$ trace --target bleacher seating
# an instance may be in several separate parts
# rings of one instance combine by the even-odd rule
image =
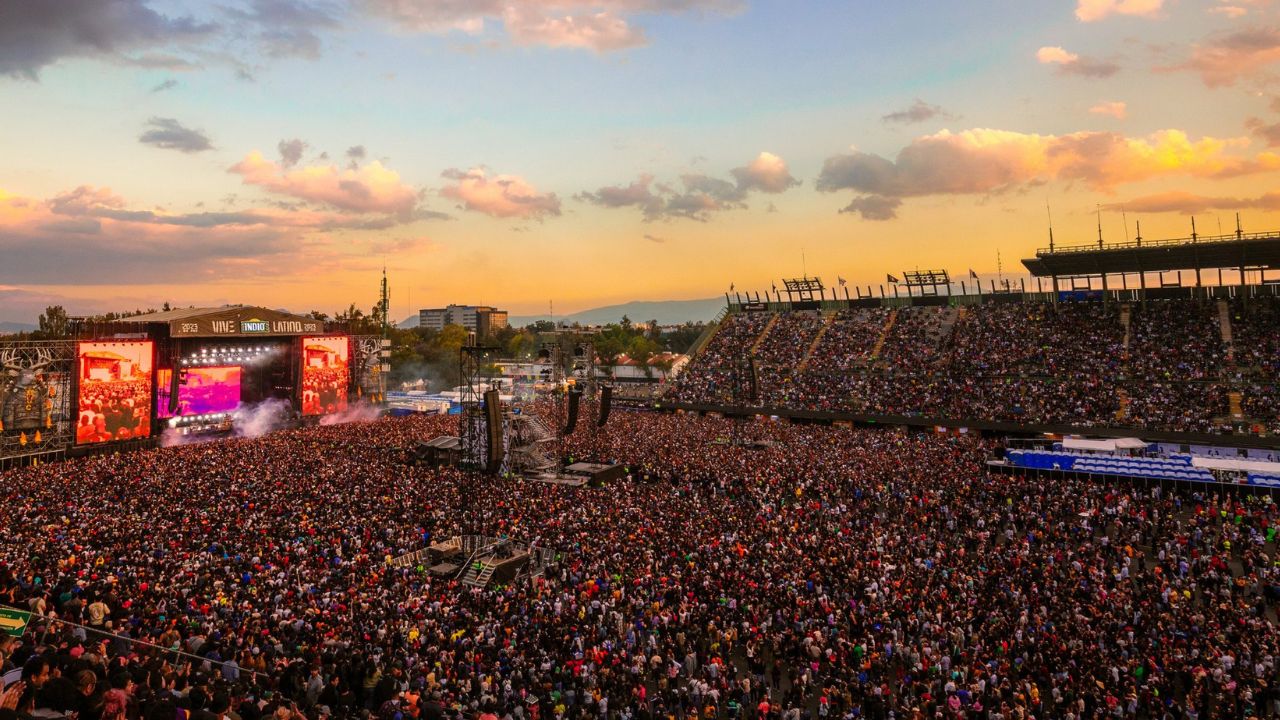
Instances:
[[[1280,474],[1262,473],[1248,473],[1247,480],[1250,485],[1254,485],[1275,488],[1280,488]]]
[[[1270,352],[1280,334],[1275,300],[1268,299],[1230,316],[1216,301],[1186,299],[1104,306],[1100,303],[987,303],[958,308],[942,306],[851,308],[822,311],[834,314],[822,335],[823,317],[811,310],[731,313],[707,347],[691,361],[667,398],[678,402],[715,405],[733,402],[729,388],[731,360],[750,356],[757,362],[759,388],[755,407],[855,414],[969,419],[1032,425],[1101,426],[1198,433],[1245,432],[1280,433],[1280,362],[1269,362]],[[1230,322],[1236,339],[1229,341],[1223,323]],[[812,347],[810,361],[800,362]]]
[[[1190,456],[1178,456],[1165,458],[1136,457],[1075,453],[1064,451],[1036,451],[1010,450],[1007,455],[1009,461],[1014,465],[1031,469],[1058,470],[1135,478],[1203,482],[1216,482],[1216,477],[1208,470],[1192,466]]]

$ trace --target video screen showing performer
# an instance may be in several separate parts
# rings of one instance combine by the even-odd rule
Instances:
[[[76,444],[93,444],[147,437],[151,434],[150,420],[152,397],[153,343],[149,341],[134,342],[85,342],[78,345],[79,387]]]
[[[303,415],[325,415],[340,412],[347,408],[349,379],[349,339],[345,337],[315,337],[302,339],[301,403]]]
[[[241,383],[242,369],[237,366],[217,366],[192,368],[179,370],[180,378],[177,416],[232,412],[239,405],[241,398]],[[158,416],[162,418],[172,417],[174,413],[169,412],[168,392],[171,385],[171,370],[164,368],[157,371],[157,386],[161,399],[158,408]]]

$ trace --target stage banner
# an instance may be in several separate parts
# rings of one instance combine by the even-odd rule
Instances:
[[[170,321],[170,337],[243,337],[283,335],[312,335],[324,332],[323,322],[312,318],[292,315],[262,308],[244,307],[233,307],[221,312],[210,313],[195,317]]]

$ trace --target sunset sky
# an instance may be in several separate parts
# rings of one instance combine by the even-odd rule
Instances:
[[[62,303],[75,313],[160,305],[242,303],[301,310],[373,305],[384,261],[391,281],[393,318],[447,302],[496,304],[517,314],[567,312],[614,302],[709,297],[729,287],[760,289],[802,271],[865,285],[914,267],[994,273],[999,253],[1006,272],[1047,242],[1047,205],[1059,244],[1093,242],[1099,204],[1105,239],[1119,242],[1141,220],[1144,238],[1186,236],[1192,212],[1202,233],[1233,230],[1238,210],[1247,230],[1280,229],[1280,3],[1269,0],[978,0],[943,2],[719,0],[0,0],[0,320],[31,322],[46,304]]]

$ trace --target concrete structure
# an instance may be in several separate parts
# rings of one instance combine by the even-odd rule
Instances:
[[[508,325],[508,312],[488,306],[472,306],[451,304],[444,308],[421,309],[419,313],[419,327],[427,328],[438,331],[450,324],[458,325],[475,333],[480,337],[486,337]]]

